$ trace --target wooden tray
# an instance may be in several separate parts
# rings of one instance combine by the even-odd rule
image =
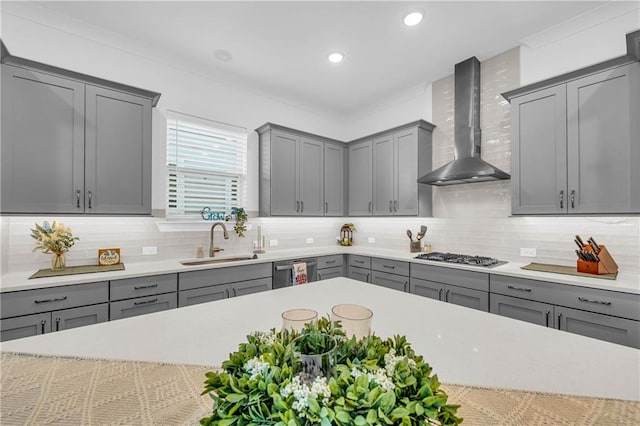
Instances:
[[[601,274],[596,275],[591,273],[581,272],[577,270],[577,267],[560,265],[537,263],[530,263],[529,265],[523,266],[522,265],[521,269],[543,272],[557,273],[571,275],[605,279],[614,280],[617,278],[617,270],[615,273]]]
[[[126,269],[123,263],[119,263],[119,264],[103,266],[93,265],[87,265],[67,267],[65,269],[54,271],[48,268],[46,269],[41,269],[29,277],[29,279],[49,277],[69,275],[103,272],[117,271]]]

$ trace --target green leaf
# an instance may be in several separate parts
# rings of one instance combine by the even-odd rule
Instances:
[[[376,410],[372,409],[371,409],[367,412],[367,416],[366,419],[367,423],[372,424],[372,425],[378,423],[378,418],[376,412]]]
[[[344,424],[349,424],[351,423],[351,419],[350,415],[346,412],[341,410],[339,411],[336,410],[336,420]]]
[[[355,425],[358,426],[365,426],[367,423],[364,417],[360,415],[358,415],[354,420]]]
[[[225,399],[230,402],[235,403],[244,400],[246,397],[246,395],[244,394],[230,393],[232,394],[228,394]]]
[[[311,413],[318,414],[320,413],[320,406],[316,398],[308,398],[309,409]]]
[[[409,411],[404,407],[396,407],[391,413],[391,420],[395,420],[401,419],[410,415]]]

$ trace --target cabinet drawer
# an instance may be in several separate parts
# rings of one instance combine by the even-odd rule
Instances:
[[[562,284],[512,277],[491,275],[491,292],[503,294],[567,307],[640,321],[640,295]]]
[[[408,278],[409,272],[409,263],[401,261],[378,258],[373,257],[371,260],[371,269],[377,271],[407,276]]]
[[[425,280],[469,288],[489,292],[489,274],[478,272],[457,269],[445,267],[420,264],[413,263],[411,267],[411,277],[417,278]]]
[[[171,292],[177,292],[177,274],[168,274],[164,275],[148,276],[135,278],[110,281],[110,300],[114,301]]]
[[[261,263],[258,264],[219,268],[199,271],[184,272],[179,274],[178,286],[180,291],[222,284],[244,281],[261,278],[272,277],[272,267],[271,263]]]
[[[83,284],[3,293],[0,296],[1,316],[5,318],[31,314],[88,305],[109,302],[109,292],[108,281],[93,283]]]
[[[333,255],[331,256],[325,256],[317,258],[318,264],[318,269],[322,269],[327,268],[342,266],[344,262],[344,255]]]
[[[339,277],[342,277],[344,274],[344,270],[342,266],[338,266],[340,267],[326,268],[317,271],[317,279],[318,281],[328,279]]]
[[[371,283],[395,290],[406,292],[409,290],[409,279],[407,276],[403,276],[384,272],[376,271],[371,271]]]
[[[115,302],[110,303],[110,320],[115,320],[125,318],[176,308],[177,306],[177,293],[168,293],[166,294],[157,295],[127,300]]]
[[[348,255],[348,265],[350,266],[354,266],[359,268],[363,268],[370,269],[371,267],[371,258],[367,256],[353,255],[349,254],[351,255]]]

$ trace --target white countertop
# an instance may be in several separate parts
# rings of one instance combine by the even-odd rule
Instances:
[[[281,311],[295,307],[309,307],[325,316],[337,303],[355,303],[367,306],[374,311],[373,328],[377,336],[388,337],[397,334],[405,334],[417,353],[423,355],[442,382],[640,401],[640,350],[568,333],[376,286],[369,285],[345,278],[336,278],[329,280],[176,309],[48,334],[0,343],[0,350],[5,351],[66,356],[149,361],[203,365],[220,365],[250,331],[281,327]]]
[[[640,276],[620,273],[616,280],[540,272],[521,269],[524,263],[511,262],[494,268],[487,268],[413,259],[418,254],[403,250],[376,249],[363,246],[342,247],[338,246],[326,246],[324,247],[306,247],[298,249],[268,251],[264,254],[260,254],[256,260],[239,261],[227,263],[187,266],[180,264],[178,259],[132,263],[125,262],[125,270],[121,271],[84,274],[46,278],[28,279],[33,272],[14,273],[3,275],[0,284],[0,293],[4,292],[82,283],[138,277],[140,276],[181,272],[243,265],[260,262],[269,262],[299,258],[339,254],[354,254],[400,260],[449,268],[465,269],[479,272],[518,277],[578,286],[630,293],[640,294]],[[252,253],[226,253],[215,258],[233,257],[240,255],[252,255]]]

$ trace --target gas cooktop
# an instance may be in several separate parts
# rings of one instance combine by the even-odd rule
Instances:
[[[431,252],[421,254],[415,257],[415,259],[427,260],[461,264],[491,268],[506,264],[506,261],[500,261],[497,259],[488,257],[467,255],[450,253]]]

